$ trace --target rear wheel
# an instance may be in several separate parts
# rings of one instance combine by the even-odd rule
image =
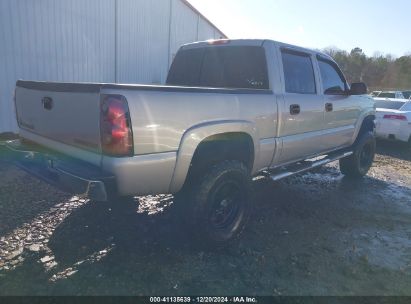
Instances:
[[[360,138],[356,144],[354,150],[354,154],[346,158],[340,160],[340,169],[343,174],[349,177],[359,178],[365,176],[368,172],[372,165],[375,157],[376,147],[376,140],[374,134],[370,132],[365,132]]]
[[[194,184],[186,201],[180,210],[184,212],[184,215],[197,241],[208,245],[221,246],[238,237],[242,231],[249,216],[250,210],[250,204],[249,200],[251,179],[248,170],[244,164],[238,161],[225,161],[213,166],[204,176],[197,179]]]

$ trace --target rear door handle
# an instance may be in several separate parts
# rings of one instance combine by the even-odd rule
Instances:
[[[326,111],[328,112],[332,112],[333,110],[333,104],[331,103],[326,103],[325,108]]]
[[[296,115],[300,114],[301,110],[300,105],[296,104],[294,104],[290,106],[290,114],[292,115]]]

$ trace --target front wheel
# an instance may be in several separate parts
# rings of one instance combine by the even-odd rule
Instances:
[[[204,176],[199,178],[191,190],[191,194],[188,200],[185,204],[185,217],[188,217],[188,223],[195,237],[201,244],[221,246],[238,237],[242,231],[249,216],[250,210],[250,189],[251,179],[247,167],[242,163],[238,161],[225,161],[213,166]]]
[[[362,135],[355,146],[354,150],[354,154],[346,158],[340,160],[340,169],[342,173],[348,177],[358,178],[362,177],[366,175],[370,169],[374,161],[376,149],[376,140],[374,134],[370,132],[367,132]]]

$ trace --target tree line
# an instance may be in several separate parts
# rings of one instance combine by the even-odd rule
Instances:
[[[333,48],[328,48],[323,51],[332,57],[333,57],[339,65],[346,77],[349,83],[356,82],[365,82],[368,86],[370,90],[407,89],[411,89],[411,54],[395,58],[391,55],[383,55],[378,53],[371,57],[367,56],[362,50],[363,49],[357,47],[349,52]]]

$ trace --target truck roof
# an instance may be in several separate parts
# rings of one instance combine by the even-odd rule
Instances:
[[[327,54],[324,53],[318,50],[311,49],[289,44],[273,40],[267,39],[219,39],[213,40],[202,41],[191,43],[186,44],[181,47],[181,49],[187,49],[207,47],[225,46],[229,44],[233,46],[262,46],[264,43],[269,42],[279,45],[284,48],[288,48],[307,53],[316,54],[322,55],[322,56],[327,58],[333,60],[333,58]]]

